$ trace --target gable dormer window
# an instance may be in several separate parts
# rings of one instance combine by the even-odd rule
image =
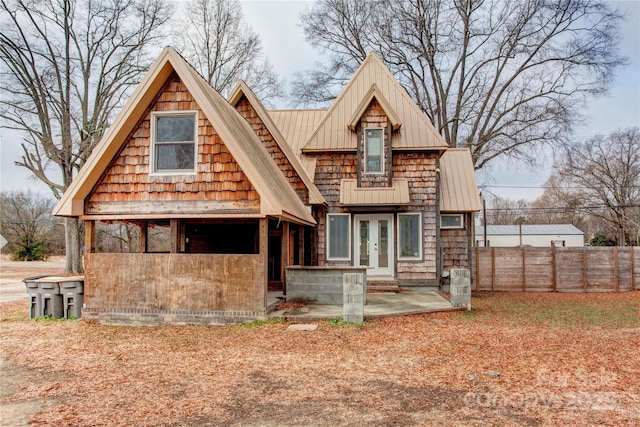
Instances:
[[[367,128],[365,131],[365,173],[378,174],[384,174],[384,140],[383,142],[384,132],[382,128]]]
[[[183,112],[154,112],[151,116],[151,158],[152,172],[158,174],[175,174],[196,173],[197,137],[197,111],[185,111]]]

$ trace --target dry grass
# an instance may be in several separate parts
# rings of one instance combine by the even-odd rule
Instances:
[[[474,312],[411,316],[383,319],[356,326],[339,326],[322,322],[314,332],[287,332],[287,323],[267,323],[250,329],[241,325],[224,327],[188,326],[140,327],[106,326],[80,321],[33,321],[28,319],[25,302],[1,304],[0,310],[3,358],[17,369],[27,368],[22,386],[0,403],[48,400],[53,405],[33,416],[33,425],[125,426],[312,425],[629,425],[640,424],[640,333],[639,322],[640,292],[620,294],[479,294],[473,298]],[[607,322],[608,313],[626,313],[618,320]],[[564,314],[573,306],[585,308],[570,312],[572,321]],[[598,321],[588,320],[594,311]]]

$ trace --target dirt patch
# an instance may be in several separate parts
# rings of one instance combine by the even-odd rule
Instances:
[[[0,370],[2,374],[2,381],[0,381],[0,426],[29,426],[30,421],[38,412],[49,409],[60,402],[55,398],[44,398],[34,397],[27,392],[31,390],[46,388],[62,379],[57,375],[46,372],[41,372],[5,360],[0,357]]]
[[[28,298],[23,281],[24,278],[43,275],[49,275],[51,276],[64,274],[64,258],[54,257],[51,261],[41,262],[17,262],[9,261],[7,256],[3,255],[0,261],[0,303],[14,301]]]

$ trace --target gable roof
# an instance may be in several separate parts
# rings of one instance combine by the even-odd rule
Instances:
[[[316,223],[312,216],[287,181],[246,120],[217,92],[171,47],[166,47],[131,96],[54,209],[54,215],[63,216],[80,216],[84,214],[84,201],[103,173],[142,117],[153,100],[168,78],[173,72],[177,74],[260,196],[260,210],[262,215],[276,216],[295,222],[312,225]]]
[[[443,150],[447,148],[447,144],[428,118],[419,108],[406,91],[398,82],[388,69],[375,54],[370,53],[341,92],[301,151],[355,151],[357,147],[356,134],[348,128],[350,122],[362,106],[373,94],[377,94],[378,101],[383,100],[385,112],[397,116],[389,119],[397,125],[402,124],[402,129],[392,134],[392,150]]]
[[[229,96],[229,101],[231,105],[235,107],[242,97],[244,95],[256,112],[263,123],[274,139],[277,144],[309,191],[309,203],[314,204],[325,204],[326,201],[303,166],[300,160],[286,140],[259,99],[243,80],[239,80],[236,86]]]
[[[481,203],[478,191],[474,168],[470,152],[468,148],[450,148],[445,151],[441,157],[439,166],[440,170],[440,212],[473,212],[481,210]]]
[[[350,130],[355,131],[357,124],[366,110],[375,98],[381,106],[387,116],[388,119],[392,126],[393,130],[398,130],[401,126],[401,122],[399,118],[384,96],[380,91],[375,83],[373,83],[353,115],[347,126]]]

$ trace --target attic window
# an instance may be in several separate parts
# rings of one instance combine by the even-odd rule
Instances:
[[[183,112],[158,112],[152,113],[151,120],[151,160],[154,173],[162,174],[183,173],[195,173],[196,158],[197,112],[193,111]]]
[[[384,172],[383,165],[383,129],[377,128],[367,128],[365,131],[365,173],[373,173],[380,174]]]

